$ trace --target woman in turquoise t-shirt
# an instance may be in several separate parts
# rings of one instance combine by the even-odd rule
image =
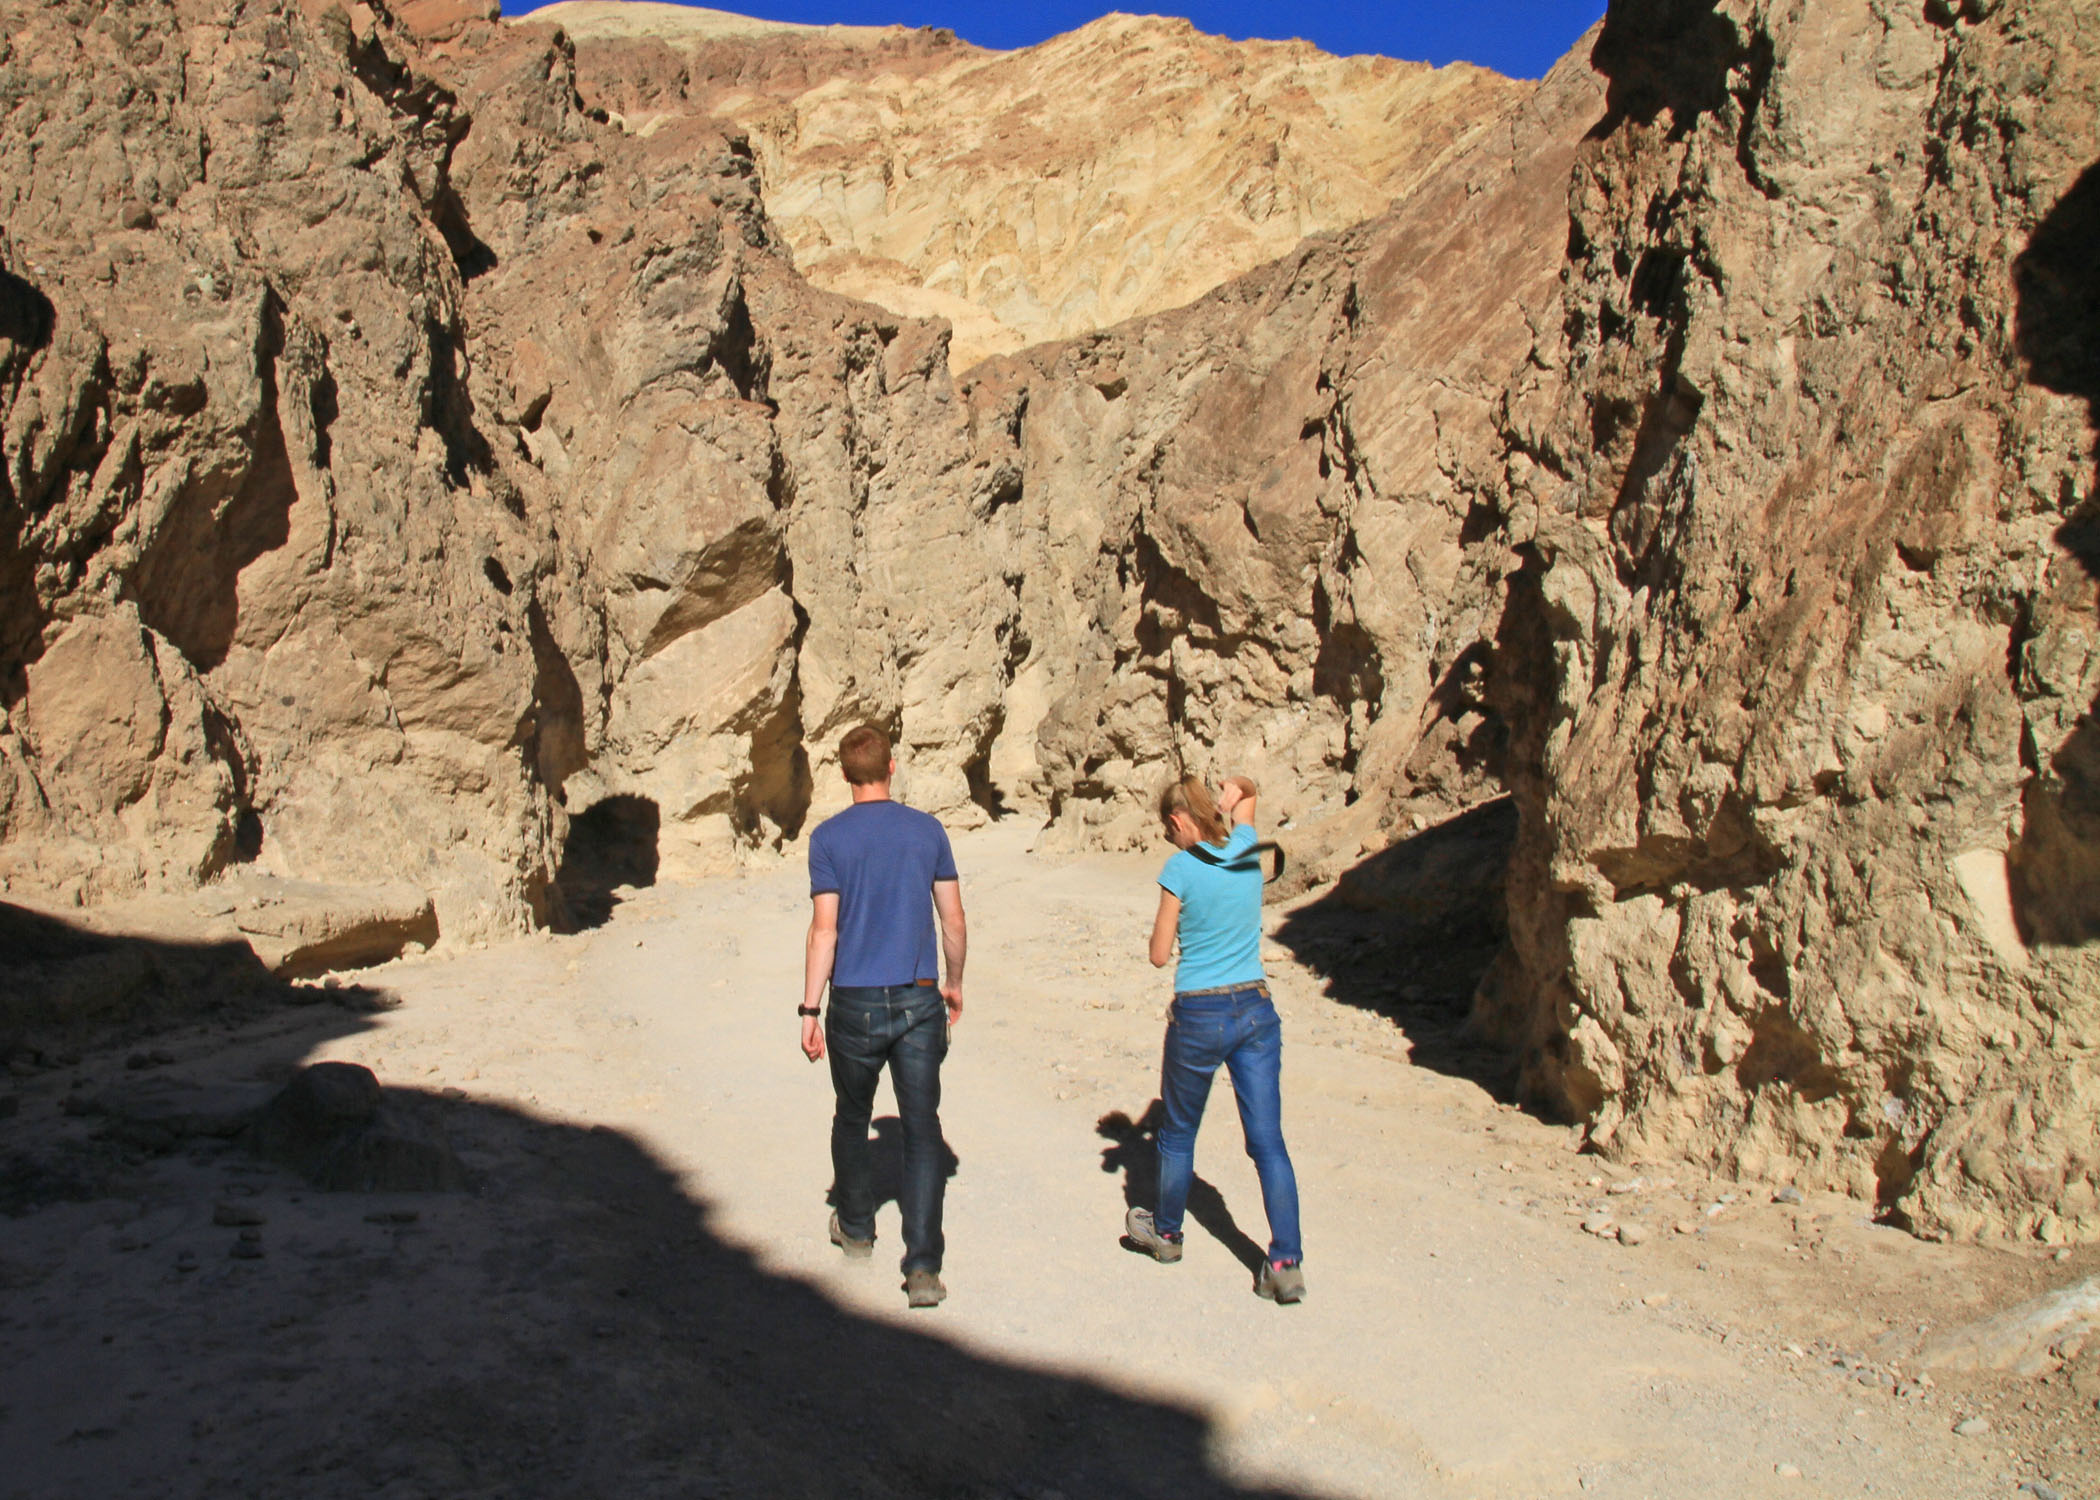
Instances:
[[[1254,828],[1255,792],[1246,778],[1230,778],[1216,802],[1201,781],[1187,776],[1167,786],[1159,803],[1164,833],[1178,849],[1159,875],[1160,901],[1148,955],[1161,968],[1180,950],[1162,1068],[1163,1122],[1158,1131],[1159,1191],[1156,1211],[1133,1207],[1125,1218],[1130,1241],[1164,1263],[1182,1257],[1182,1224],[1193,1175],[1194,1143],[1215,1072],[1222,1063],[1230,1072],[1248,1150],[1260,1179],[1272,1239],[1255,1290],[1282,1304],[1305,1296],[1296,1181],[1280,1127],[1280,1025],[1260,962],[1262,871]]]

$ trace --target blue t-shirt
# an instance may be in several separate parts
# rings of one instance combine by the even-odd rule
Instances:
[[[1175,975],[1176,993],[1262,981],[1266,977],[1260,960],[1261,912],[1264,878],[1259,859],[1248,860],[1246,869],[1236,870],[1206,864],[1185,849],[1167,859],[1158,883],[1182,902],[1178,928],[1180,956]],[[1246,854],[1258,840],[1252,824],[1236,826],[1222,845],[1206,844],[1202,847],[1228,861]]]
[[[892,986],[939,979],[931,891],[933,882],[958,878],[948,837],[937,819],[891,800],[855,803],[821,823],[811,836],[809,855],[811,895],[839,894],[838,941],[831,982],[838,986]]]

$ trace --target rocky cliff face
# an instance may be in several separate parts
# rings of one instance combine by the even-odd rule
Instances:
[[[949,319],[955,367],[1180,305],[1322,233],[1372,218],[1529,93],[1530,87],[1463,64],[1439,69],[1377,57],[1332,58],[1303,43],[1227,42],[1176,20],[1114,14],[1030,49],[987,53],[944,33],[893,28],[757,28],[740,18],[675,6],[569,0],[532,13],[518,25],[559,24],[576,41],[582,92],[643,134],[688,115],[721,117],[749,133],[760,168],[768,211],[810,282],[909,315]]]
[[[1532,321],[1552,316],[1566,215],[1564,185],[1579,137],[1603,107],[1594,77],[1579,58],[1553,73],[1525,108],[1444,166],[1391,212],[1336,238],[1316,241],[1184,310],[979,368],[963,385],[977,418],[977,450],[1005,475],[1021,579],[1019,656],[992,780],[1010,795],[1047,801],[1058,836],[1129,845],[1156,837],[1150,800],[1166,767],[1239,766],[1260,777],[1276,813],[1290,824],[1305,878],[1331,876],[1392,836],[1495,795],[1501,731],[1481,702],[1482,667],[1515,556],[1476,510],[1483,462],[1500,448],[1493,415],[1532,344]]]
[[[168,3],[75,11],[10,7],[0,59],[0,147],[8,179],[0,363],[7,463],[0,503],[7,675],[0,747],[0,878],[7,890],[78,902],[192,884],[246,858],[324,878],[412,877],[461,933],[518,926],[542,900],[548,863],[544,804],[516,747],[533,736],[534,668],[524,599],[491,586],[481,541],[509,525],[501,497],[482,480],[464,393],[462,281],[472,253],[448,165],[465,123],[452,97],[401,66],[365,17],[258,6],[231,22],[216,7]]]
[[[496,23],[486,5],[154,4],[1,8],[0,77],[0,892],[11,902],[99,907],[88,925],[228,928],[313,965],[364,952],[348,923],[399,941],[457,941],[590,914],[613,880],[723,868],[787,845],[839,796],[829,746],[861,717],[898,730],[911,801],[963,823],[1018,808],[1049,815],[1051,845],[1150,839],[1149,794],[1174,764],[1259,775],[1303,881],[1345,875],[1350,900],[1413,902],[1511,835],[1506,950],[1478,994],[1476,1018],[1521,1060],[1523,1088],[1613,1153],[1690,1153],[1740,1172],[1845,1187],[1936,1234],[2100,1235],[2095,1175],[2095,615],[2096,21],[2071,0],[1912,11],[1852,0],[1805,10],[1632,0],[1516,108],[1422,146],[1399,201],[1172,309],[951,371],[950,329],[815,288],[798,273],[765,164],[826,113],[993,66],[932,33],[764,33],[692,51]],[[1118,20],[1073,43],[1154,58],[1170,34]],[[726,129],[693,102],[749,96],[794,130]],[[991,135],[953,169],[965,198],[998,166]],[[1223,62],[1175,95],[1208,120]],[[1232,88],[1295,55],[1248,51]],[[917,152],[893,120],[865,139]]]
[[[210,8],[169,5],[13,14],[0,72],[10,184],[0,372],[6,394],[6,705],[0,880],[11,895],[67,905],[189,887],[230,867],[343,884],[404,880],[432,893],[439,930],[461,939],[555,918],[572,813],[604,808],[585,842],[632,843],[646,866],[714,867],[797,828],[811,793],[802,735],[865,713],[895,715],[896,693],[859,643],[850,547],[809,567],[795,596],[791,532],[833,541],[871,495],[960,466],[961,423],[920,418],[916,403],[941,364],[939,335],[809,291],[789,270],[757,205],[749,153],[718,131],[694,125],[638,140],[590,116],[574,93],[565,46],[507,34],[487,16],[439,14],[428,50],[377,10],[280,3],[226,21]]]
[[[2090,712],[2099,682],[2090,548],[2095,265],[2090,240],[2100,18],[2077,4],[1894,7],[1861,1],[1796,9],[1756,4],[1614,4],[1596,51],[1611,105],[1573,174],[1566,295],[1503,419],[1512,462],[1497,513],[1529,555],[1502,627],[1495,701],[1518,740],[1509,765],[1524,819],[1509,901],[1516,943],[1482,1005],[1528,1052],[1531,1084],[1614,1152],[1687,1151],[1742,1171],[1846,1188],[1938,1233],[2008,1228],[2050,1241],[2095,1235],[2100,1016],[2093,950]]]
[[[94,902],[186,888],[228,870],[363,887],[353,905],[403,913],[402,884],[429,892],[448,940],[561,918],[598,875],[721,868],[792,836],[834,790],[824,762],[840,729],[866,716],[899,728],[914,800],[962,821],[1021,806],[1056,814],[1058,838],[1126,843],[1150,834],[1143,803],[1166,762],[1234,760],[1269,778],[1307,876],[1334,872],[1402,820],[1436,818],[1491,793],[1495,737],[1474,681],[1512,556],[1468,517],[1501,388],[1553,298],[1572,144],[1601,107],[1584,64],[1447,159],[1401,207],[1174,314],[993,366],[956,388],[944,330],[813,291],[787,265],[741,138],[687,117],[626,130],[589,109],[560,32],[495,26],[469,6],[272,8],[223,27],[173,4],[91,20],[30,12],[7,59],[17,317],[9,332],[12,620],[5,880],[18,899]],[[229,91],[269,72],[260,100],[175,86],[191,73]],[[162,370],[209,369],[170,398]],[[236,140],[245,170],[211,172]]]

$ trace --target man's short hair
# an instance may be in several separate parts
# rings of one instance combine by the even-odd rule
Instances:
[[[864,723],[848,731],[841,740],[839,747],[839,760],[846,779],[855,786],[877,783],[889,779],[893,754],[892,743],[887,733],[873,724]]]

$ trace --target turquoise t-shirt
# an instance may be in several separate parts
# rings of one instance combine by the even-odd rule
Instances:
[[[1184,849],[1167,859],[1158,883],[1182,902],[1178,930],[1180,954],[1175,976],[1176,993],[1263,981],[1265,977],[1260,958],[1263,875],[1258,859],[1241,871],[1208,865]],[[1206,844],[1202,847],[1227,860],[1246,853],[1259,840],[1251,824],[1235,827],[1222,845]]]

